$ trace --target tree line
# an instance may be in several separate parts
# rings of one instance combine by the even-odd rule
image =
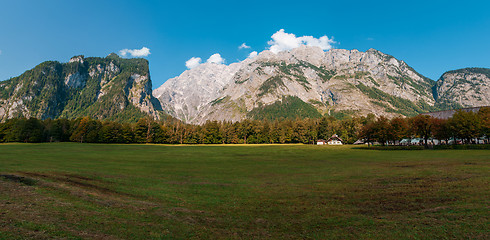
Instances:
[[[455,144],[458,143],[467,144],[478,143],[480,139],[485,143],[489,143],[490,131],[490,107],[485,107],[480,109],[477,113],[458,110],[451,118],[447,119],[434,118],[428,115],[420,115],[409,118],[403,118],[397,117],[389,119],[382,116],[371,122],[365,125],[361,128],[358,136],[366,142],[371,143],[377,142],[383,145],[390,144],[396,145],[401,143],[402,139],[420,138],[424,146],[429,145],[429,140],[435,139],[445,144],[451,143]]]
[[[408,118],[398,117],[390,119],[382,116],[377,118],[372,114],[360,117],[350,117],[339,120],[332,117],[326,117],[310,119],[255,120],[243,120],[239,122],[217,121],[208,121],[202,125],[195,125],[187,124],[170,117],[159,122],[149,118],[142,118],[135,123],[122,123],[111,121],[102,121],[86,117],[74,119],[54,119],[41,120],[34,118],[22,118],[10,119],[0,125],[0,142],[69,142],[92,143],[154,143],[177,144],[254,144],[295,143],[314,144],[319,139],[327,139],[335,133],[346,143],[351,144],[360,139],[366,143],[395,144],[401,144],[401,139],[421,138],[426,146],[430,139],[438,139],[448,143],[450,139],[459,140],[465,143],[472,143],[477,138],[483,138],[488,142],[490,127],[490,108],[481,108],[478,113],[457,111],[452,118],[445,120],[423,115]]]

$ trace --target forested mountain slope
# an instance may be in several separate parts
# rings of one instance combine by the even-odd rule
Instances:
[[[0,120],[18,117],[35,117],[41,119],[54,118],[73,118],[87,116],[97,119],[124,121],[135,121],[141,117],[148,116],[158,119],[160,114],[161,107],[159,103],[151,94],[152,86],[150,78],[148,61],[144,59],[123,59],[114,54],[110,54],[107,58],[75,56],[67,63],[52,61],[44,62],[19,76],[5,81],[0,82]]]

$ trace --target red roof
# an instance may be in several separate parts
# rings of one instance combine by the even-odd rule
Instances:
[[[333,136],[329,138],[328,141],[334,140],[338,140],[342,142],[344,141],[339,137],[338,136],[337,134],[333,134],[335,135],[331,135]]]

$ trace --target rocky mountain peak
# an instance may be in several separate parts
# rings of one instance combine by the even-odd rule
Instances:
[[[203,105],[215,99],[230,81],[241,65],[237,63],[228,65],[212,63],[204,63],[192,69],[187,70],[177,77],[168,80],[161,86],[153,91],[153,95],[162,102],[162,107],[174,116],[179,116],[179,118],[185,121],[192,122],[194,118],[201,109]]]
[[[113,54],[105,58],[92,57],[86,58],[81,55],[73,57],[68,63],[62,63],[50,61],[41,64],[19,76],[6,81],[0,82],[0,121],[16,117],[34,117],[42,119],[51,118],[73,118],[85,116],[101,119],[124,121],[137,121],[140,117],[151,116],[159,119],[161,107],[158,101],[151,94],[152,87],[149,72],[148,61],[143,59],[122,59]]]
[[[84,56],[82,55],[78,55],[80,56],[75,56],[70,59],[69,62],[70,63],[76,62],[79,63],[83,64],[84,62]]]
[[[119,55],[113,52],[111,53],[110,54],[105,57],[107,58],[116,58],[116,59],[120,58]]]
[[[176,78],[169,80],[153,92],[170,114],[187,122],[202,123],[208,120],[238,120],[246,118],[256,118],[258,109],[282,101],[283,97],[293,96],[294,101],[300,101],[312,106],[321,114],[330,114],[334,112],[348,112],[354,114],[365,114],[373,112],[379,115],[413,115],[433,106],[435,101],[430,90],[434,83],[416,72],[405,63],[374,49],[363,52],[356,50],[334,49],[323,51],[320,47],[302,46],[291,50],[274,53],[267,50],[260,53],[256,57],[226,66],[203,65],[187,71]]]
[[[435,87],[436,98],[441,105],[441,107],[455,108],[460,107],[469,107],[486,106],[490,105],[490,69],[482,68],[466,68],[445,72],[438,81]]]

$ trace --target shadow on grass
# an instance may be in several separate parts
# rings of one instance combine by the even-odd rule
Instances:
[[[25,177],[9,174],[2,174],[0,177],[4,178],[5,179],[10,181],[17,182],[30,186],[32,186],[36,185],[37,181],[33,179]]]
[[[352,149],[373,150],[449,150],[453,149],[456,150],[490,150],[490,144],[467,144],[465,145],[429,145],[427,148],[423,146],[417,146],[419,145],[413,146],[381,146],[377,145],[368,147],[366,146],[353,147]]]

